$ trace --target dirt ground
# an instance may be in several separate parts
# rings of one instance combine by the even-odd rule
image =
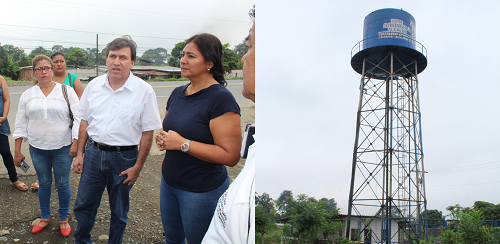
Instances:
[[[60,234],[57,211],[58,207],[57,194],[54,184],[52,188],[51,206],[52,218],[50,225],[41,232],[36,234],[31,233],[32,221],[40,217],[39,205],[37,191],[30,191],[22,192],[9,185],[10,181],[3,177],[0,181],[0,198],[2,203],[0,213],[0,231],[5,230],[10,233],[0,237],[0,243],[37,243],[44,244],[67,243],[74,243],[74,236],[64,237]],[[123,243],[165,243],[159,207],[159,190],[161,175],[161,164],[163,160],[163,155],[150,155],[147,160],[138,180],[131,190],[129,217]],[[96,243],[107,243],[98,239],[108,235],[109,229],[110,214],[108,196],[105,190],[92,232],[92,240]],[[80,175],[72,172],[70,176],[70,183],[72,191],[72,197],[70,209],[70,224],[73,234],[77,224],[72,210],[75,203]],[[227,168],[232,181],[242,169],[245,161],[241,160],[236,166]],[[18,178],[29,186],[36,180],[36,175],[24,176],[20,174]]]

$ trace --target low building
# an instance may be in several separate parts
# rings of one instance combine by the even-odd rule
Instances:
[[[182,77],[181,73],[181,69],[179,67],[161,66],[134,66],[132,69],[133,74],[145,80],[147,80],[157,78],[161,78],[165,79],[172,78],[180,78]]]
[[[99,72],[97,72],[95,67],[79,68],[74,67],[76,66],[68,66],[66,70],[68,72],[77,74],[79,79],[82,81],[89,81],[98,76],[99,75],[106,74],[107,70],[106,66],[99,66]],[[31,66],[20,67],[21,71],[20,69],[19,79],[22,80],[29,81],[33,81],[33,73],[32,66]]]
[[[176,67],[162,66],[134,66],[131,71],[135,75],[145,80],[157,78],[180,78],[182,77],[180,68]],[[78,67],[67,65],[67,72],[77,74],[81,81],[89,81],[98,76],[107,73],[107,67],[103,65],[99,67],[99,72],[97,72],[95,66],[90,66],[86,68],[76,68]],[[19,78],[20,80],[33,81],[33,75],[32,66],[27,66],[25,67],[21,67]]]
[[[239,77],[243,77],[243,69],[234,69],[236,70],[231,70],[231,72],[226,74],[225,77],[228,78]]]

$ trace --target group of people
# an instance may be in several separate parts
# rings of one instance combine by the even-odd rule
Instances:
[[[28,187],[17,179],[15,166],[19,166],[25,157],[21,152],[21,144],[28,139],[31,158],[38,177],[41,220],[32,227],[32,233],[38,233],[50,224],[50,202],[53,170],[59,203],[59,222],[61,234],[66,237],[71,234],[68,215],[71,197],[69,178],[71,169],[81,175],[74,210],[78,225],[74,233],[75,243],[92,243],[91,233],[104,189],[108,191],[111,211],[109,243],[121,243],[126,228],[129,206],[129,192],[137,180],[146,160],[154,139],[159,149],[166,150],[161,172],[160,209],[166,243],[234,243],[254,243],[254,144],[250,146],[245,167],[231,185],[225,166],[235,166],[239,160],[241,146],[240,109],[233,96],[225,87],[221,42],[216,36],[204,33],[189,38],[185,44],[180,62],[182,75],[190,80],[189,84],[174,88],[167,102],[165,116],[162,124],[155,93],[150,85],[132,74],[131,70],[136,60],[136,45],[128,35],[114,40],[108,44],[106,62],[108,73],[92,80],[85,89],[76,75],[67,73],[64,54],[55,52],[50,58],[44,55],[36,56],[32,62],[35,85],[24,92],[20,98],[13,136],[15,143],[15,153],[13,159],[8,145],[9,126],[6,118],[10,104],[8,91],[5,80],[0,77],[3,112],[0,122],[0,151],[9,174],[11,185],[25,192]],[[255,48],[255,24],[247,37],[248,52],[242,59],[244,76],[243,85],[243,95],[255,102]]]

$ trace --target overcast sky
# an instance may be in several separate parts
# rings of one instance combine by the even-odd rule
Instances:
[[[446,214],[446,207],[452,205],[471,206],[478,200],[500,204],[500,79],[498,73],[500,65],[500,33],[498,26],[500,22],[500,1],[339,1],[288,1],[284,3],[257,2],[257,63],[257,94],[256,101],[257,143],[257,160],[256,189],[259,194],[266,192],[276,199],[283,190],[292,190],[295,196],[302,193],[317,198],[335,198],[344,215],[347,211],[355,134],[360,76],[350,66],[351,50],[356,43],[363,39],[363,19],[373,11],[384,8],[401,8],[413,15],[416,21],[417,40],[426,47],[428,54],[428,67],[418,76],[422,118],[422,128],[424,153],[425,181],[427,191],[428,209],[437,209]]]
[[[96,34],[99,34],[99,49],[103,50],[104,46],[115,38],[126,34],[131,36],[138,46],[138,53],[141,54],[147,50],[162,47],[170,52],[176,43],[183,41],[195,34],[206,32],[216,35],[223,43],[229,43],[232,48],[243,41],[251,25],[251,21],[248,16],[248,12],[255,2],[254,0],[215,0],[207,1],[197,0],[185,1],[145,0],[140,1],[130,0],[110,0],[106,1],[92,0],[73,1],[69,0],[0,0],[0,4],[2,11],[0,15],[0,41],[2,45],[9,44],[26,49],[28,54],[33,49],[39,46],[50,49],[55,45],[61,45],[67,47],[96,48]]]

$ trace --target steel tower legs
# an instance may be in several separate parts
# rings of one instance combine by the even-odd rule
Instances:
[[[417,64],[415,60],[408,64],[402,64],[396,55],[390,53],[379,63],[374,63],[364,58],[363,63],[363,68],[360,87],[360,96],[357,117],[356,135],[353,156],[351,182],[348,209],[348,218],[346,227],[346,237],[350,239],[351,221],[355,222],[362,221],[354,235],[358,241],[368,240],[372,243],[410,243],[414,240],[427,238],[427,227],[425,217],[420,215],[426,210],[426,203],[421,125],[421,116],[418,89]],[[389,70],[383,69],[381,63],[391,61]],[[382,77],[386,79],[375,79],[371,77]],[[393,67],[403,67],[397,70]]]

